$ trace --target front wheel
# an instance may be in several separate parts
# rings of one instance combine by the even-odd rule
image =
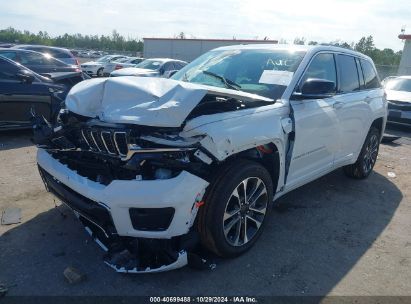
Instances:
[[[349,177],[357,179],[363,179],[368,177],[372,171],[374,166],[376,162],[379,149],[380,139],[380,133],[378,129],[374,127],[371,127],[362,148],[357,160],[354,164],[346,166],[343,168],[346,175]]]
[[[103,68],[99,68],[97,71],[97,76],[99,77],[103,77],[104,73],[103,75]]]
[[[237,256],[251,248],[260,235],[265,222],[266,216],[273,199],[273,184],[269,172],[260,164],[252,161],[240,160],[219,175],[211,186],[206,195],[204,208],[200,209],[199,218],[199,230],[203,245],[215,253],[223,257],[230,257]]]

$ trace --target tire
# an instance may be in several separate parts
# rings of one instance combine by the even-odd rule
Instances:
[[[245,160],[238,160],[232,165],[221,169],[220,173],[214,180],[207,191],[204,199],[205,205],[200,209],[198,221],[198,228],[202,244],[211,251],[222,257],[234,257],[239,255],[251,248],[261,234],[273,199],[273,183],[270,174],[263,166],[256,162]],[[245,188],[249,198],[245,203],[243,193]]]
[[[97,77],[103,77],[104,73],[103,75],[103,68],[99,68],[97,71]]]
[[[357,160],[354,164],[345,166],[343,168],[344,172],[348,177],[356,179],[364,179],[368,177],[372,171],[376,161],[379,149],[380,139],[380,133],[378,129],[374,127],[371,127],[369,133],[368,133],[360,153]]]

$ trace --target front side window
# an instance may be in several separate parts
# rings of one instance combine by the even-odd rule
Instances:
[[[357,67],[355,60],[355,57],[345,55],[337,54],[337,60],[339,71],[339,76],[340,84],[339,91],[342,93],[347,93],[359,90],[360,86],[358,74]]]
[[[17,80],[16,74],[18,73],[19,69],[15,66],[9,62],[1,58],[0,59],[0,81],[4,81]]]
[[[64,63],[48,55],[40,53],[23,52],[21,53],[20,54],[20,63],[23,65],[28,65],[26,66],[33,65],[38,65],[59,66],[67,66]]]
[[[332,82],[337,83],[337,77],[335,64],[334,55],[329,53],[320,53],[314,57],[306,71],[300,83],[300,88],[304,82],[308,79],[320,79],[327,80]]]
[[[380,83],[374,68],[370,62],[366,60],[361,60],[361,64],[363,72],[365,83],[365,89],[371,89],[378,88],[380,87]]]
[[[305,55],[305,51],[261,49],[235,49],[233,50],[216,50],[208,52],[199,57],[195,60],[188,64],[178,72],[172,76],[172,79],[212,86],[234,89],[256,94],[276,100],[281,97],[292,78],[295,72]]]

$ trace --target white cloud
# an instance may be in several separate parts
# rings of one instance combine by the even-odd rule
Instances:
[[[170,37],[182,31],[189,35],[204,38],[253,38],[258,37],[262,39],[267,36],[272,39],[284,39],[291,41],[296,37],[304,37],[308,40],[327,42],[339,39],[348,42],[357,42],[362,36],[373,35],[378,48],[389,47],[397,50],[403,47],[397,36],[402,26],[408,23],[411,29],[409,18],[411,11],[408,0],[397,0],[394,6],[390,0],[313,0],[309,1],[297,0],[278,1],[256,0],[224,0],[216,1],[194,0],[189,1],[181,0],[169,1],[165,0],[147,1],[117,0],[85,1],[78,0],[66,1],[40,0],[35,2],[24,0],[15,0],[2,3],[2,9],[0,13],[0,28],[12,27],[34,31],[45,30],[53,36],[64,33],[109,34],[114,29],[126,36],[137,37]]]

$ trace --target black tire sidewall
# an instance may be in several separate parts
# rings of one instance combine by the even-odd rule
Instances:
[[[273,183],[270,174],[263,166],[256,162],[245,160],[240,160],[232,166],[226,169],[223,175],[216,179],[216,184],[211,185],[211,190],[206,195],[204,212],[203,216],[205,216],[204,223],[206,227],[208,239],[205,246],[219,255],[225,257],[232,257],[240,255],[252,247],[261,234],[267,218],[273,198]],[[235,188],[244,180],[249,177],[258,177],[263,181],[267,189],[268,201],[267,210],[262,224],[253,238],[247,243],[241,246],[233,246],[228,243],[224,235],[223,228],[223,217],[228,200]]]
[[[363,145],[360,153],[356,162],[348,168],[346,172],[349,176],[361,179],[367,178],[371,173],[372,172],[376,162],[375,161],[371,169],[367,172],[364,171],[364,155],[366,152],[366,148],[370,141],[372,136],[376,135],[379,142],[380,140],[380,133],[378,129],[374,127],[371,127],[368,133]],[[380,143],[378,142],[377,150],[377,154],[378,156],[379,149],[379,145]]]

